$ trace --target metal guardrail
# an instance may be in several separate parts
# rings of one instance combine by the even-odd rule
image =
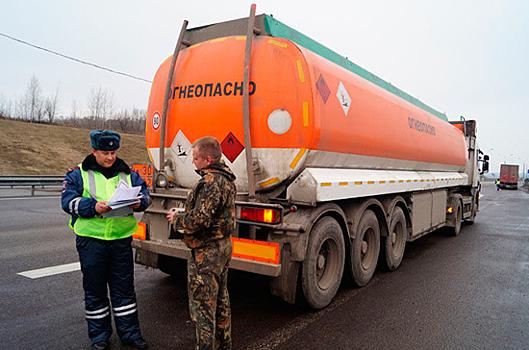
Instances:
[[[31,195],[34,196],[35,194],[35,187],[40,186],[42,187],[47,186],[61,186],[64,179],[64,175],[4,175],[0,177],[0,186],[11,187],[18,186],[23,187],[27,187],[31,186]]]

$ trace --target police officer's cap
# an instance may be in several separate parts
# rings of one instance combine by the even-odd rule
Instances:
[[[97,150],[103,150],[108,151],[117,150],[120,146],[120,141],[121,137],[120,134],[110,130],[94,130],[90,132],[91,147]]]

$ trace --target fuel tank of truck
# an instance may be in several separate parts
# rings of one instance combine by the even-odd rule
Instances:
[[[290,182],[306,167],[422,171],[464,171],[466,163],[466,147],[463,133],[447,122],[414,104],[305,48],[286,39],[267,36],[257,36],[252,47],[249,88],[251,139],[256,186],[256,191],[265,191]],[[166,168],[167,173],[180,187],[191,188],[197,179],[192,162],[192,143],[204,135],[218,138],[223,150],[223,160],[237,175],[236,185],[239,192],[248,191],[243,124],[243,78],[246,37],[231,36],[203,42],[182,50],[178,56],[167,114],[165,145],[167,157],[172,159],[172,164]],[[159,68],[154,78],[147,112],[146,141],[151,160],[158,167],[161,117],[170,62],[170,57]]]

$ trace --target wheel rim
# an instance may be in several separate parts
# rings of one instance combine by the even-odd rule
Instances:
[[[375,257],[375,251],[374,247],[376,243],[375,232],[370,226],[365,232],[362,238],[362,243],[361,260],[362,268],[366,270],[370,269],[373,265]]]
[[[318,253],[318,256],[316,260],[316,271],[317,283],[319,287],[324,290],[329,288],[333,285],[334,277],[336,273],[338,266],[338,247],[336,242],[331,239],[326,239],[322,244]]]
[[[391,251],[393,255],[393,256],[397,256],[400,254],[401,248],[403,244],[404,238],[403,230],[403,226],[401,222],[397,222],[395,225],[393,232],[391,234]]]

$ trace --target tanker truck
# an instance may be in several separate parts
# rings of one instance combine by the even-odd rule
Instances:
[[[322,308],[331,303],[344,277],[363,287],[370,281],[377,266],[394,271],[401,264],[407,243],[444,226],[457,236],[464,221],[473,222],[479,209],[480,165],[488,165],[488,158],[479,151],[476,139],[477,128],[474,120],[447,121],[446,116],[315,41],[266,14],[256,15],[254,6],[249,17],[191,29],[184,23],[174,55],[161,64],[154,78],[147,111],[146,140],[149,155],[156,169],[151,207],[146,210],[133,243],[136,263],[171,273],[191,254],[180,239],[170,239],[170,227],[166,219],[167,210],[184,207],[184,201],[198,179],[192,164],[192,143],[203,136],[215,136],[221,143],[224,161],[237,176],[236,229],[232,236],[233,252],[230,268],[270,276],[270,292],[291,303],[300,299],[314,309]]]

